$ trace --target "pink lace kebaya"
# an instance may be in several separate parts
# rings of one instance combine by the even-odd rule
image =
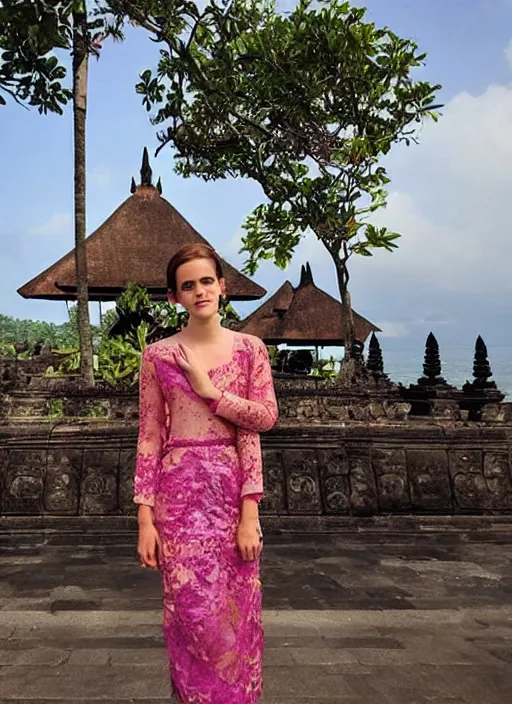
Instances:
[[[207,371],[211,381],[222,394],[217,401],[206,400],[195,393],[185,373],[176,362],[174,337],[147,346],[143,355],[140,379],[140,425],[135,483],[135,502],[153,507],[154,522],[161,540],[159,560],[164,592],[164,634],[168,652],[174,701],[186,704],[255,704],[262,693],[263,632],[261,618],[262,603],[259,559],[244,562],[237,546],[237,533],[243,497],[260,500],[263,491],[262,462],[259,433],[269,430],[276,423],[278,414],[267,348],[257,337],[235,332],[230,357],[225,363]]]

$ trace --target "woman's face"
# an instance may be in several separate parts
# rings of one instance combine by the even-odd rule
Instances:
[[[220,296],[225,294],[225,279],[217,279],[214,263],[208,258],[197,258],[178,267],[176,274],[176,295],[170,294],[169,299],[172,303],[180,303],[193,316],[204,319],[218,313]]]

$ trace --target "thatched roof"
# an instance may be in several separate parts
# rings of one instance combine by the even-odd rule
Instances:
[[[268,344],[309,345],[321,345],[342,346],[344,342],[343,309],[340,302],[316,286],[314,282],[309,264],[302,268],[299,286],[295,289],[288,280],[265,302],[243,321],[239,329],[243,332],[258,336]],[[364,342],[372,331],[378,332],[379,328],[355,312],[353,312],[357,340]]]
[[[146,149],[144,151],[140,185],[136,186],[132,178],[132,194],[86,241],[88,265],[89,296],[91,300],[115,300],[123,290],[127,282],[134,281],[147,288],[152,298],[166,298],[166,265],[171,256],[182,246],[189,243],[208,243],[162,195],[160,180],[156,187],[152,184],[152,174]],[[76,300],[75,256],[74,249],[18,290],[23,297],[56,300]],[[264,289],[223,260],[223,270],[226,278],[229,297],[233,300],[253,300],[261,298],[266,293]]]

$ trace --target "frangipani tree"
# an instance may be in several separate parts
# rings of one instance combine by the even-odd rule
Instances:
[[[246,219],[242,250],[248,254],[245,270],[252,275],[261,259],[270,259],[285,269],[304,234],[311,230],[333,258],[344,313],[346,359],[350,358],[355,335],[349,286],[349,261],[354,255],[371,256],[375,249],[395,250],[399,234],[371,224],[372,213],[386,205],[388,176],[381,160],[395,144],[417,142],[418,129],[425,119],[436,119],[435,92],[441,87],[415,78],[415,71],[426,59],[414,42],[366,20],[365,9],[352,7],[349,2],[301,0],[292,12],[280,16],[268,2],[233,2],[211,3],[201,12],[191,6],[187,26],[178,37],[163,2],[136,2],[140,21],[161,45],[161,59],[155,71],[145,70],[137,87],[147,109],[153,111],[153,122],[163,128],[159,133],[160,149],[168,145],[175,148],[176,170],[184,176],[200,176],[206,180],[233,177],[251,178],[261,185],[265,200]]]

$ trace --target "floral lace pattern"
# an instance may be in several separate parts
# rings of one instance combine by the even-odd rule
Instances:
[[[261,620],[262,603],[259,560],[245,563],[238,551],[236,536],[243,497],[259,500],[263,490],[261,454],[259,432],[269,429],[277,420],[277,409],[267,351],[261,340],[236,332],[231,359],[209,372],[213,382],[223,393],[221,400],[213,407],[194,393],[185,375],[172,359],[172,338],[152,344],[144,351],[140,379],[140,425],[135,484],[135,501],[153,506],[154,520],[162,541],[162,553],[159,557],[164,597],[164,634],[169,657],[171,681],[174,701],[185,704],[256,704],[262,692],[263,630]]]
[[[264,343],[256,337],[234,332],[235,337],[231,360],[210,371],[212,381],[222,393],[222,398],[215,404],[209,404],[194,393],[184,373],[173,360],[174,339],[163,340],[149,346],[144,350],[140,375],[139,436],[134,487],[134,502],[153,506],[156,482],[164,459],[176,437],[207,440],[223,438],[236,439],[240,460],[245,475],[240,497],[252,495],[258,501],[263,493],[262,461],[259,433],[270,429],[277,422],[278,412],[268,354]]]
[[[255,344],[254,353],[251,358],[250,370],[246,397],[237,396],[228,390],[224,390],[220,399],[210,404],[211,411],[234,423],[239,427],[257,433],[267,431],[275,425],[277,418],[277,410],[267,349],[262,342]]]

